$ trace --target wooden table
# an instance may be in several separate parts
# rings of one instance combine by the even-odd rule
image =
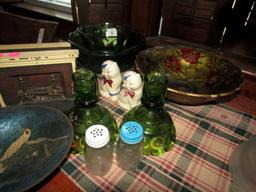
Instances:
[[[231,175],[229,171],[229,163],[230,157],[234,149],[242,142],[250,138],[256,134],[256,102],[240,95],[238,95],[231,100],[221,103],[198,106],[186,106],[177,104],[167,100],[165,106],[172,117],[176,128],[177,136],[177,141],[173,149],[158,157],[154,156],[146,156],[138,166],[136,171],[132,172],[125,172],[118,167],[116,163],[116,154],[114,157],[112,167],[109,173],[103,177],[98,177],[94,176],[89,173],[82,157],[78,155],[69,155],[67,158],[57,170],[40,184],[31,189],[31,191],[37,190],[42,192],[47,191],[60,191],[64,192],[89,191],[216,191],[214,192],[228,191],[231,183]],[[123,115],[127,112],[116,104],[102,98],[98,103],[108,107],[115,117],[119,124]]]

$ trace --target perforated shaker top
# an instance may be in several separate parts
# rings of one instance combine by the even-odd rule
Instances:
[[[94,148],[98,148],[102,147],[108,143],[110,139],[109,133],[108,129],[104,126],[99,124],[91,126],[86,130],[85,135],[85,143],[91,147]]]
[[[125,123],[124,123],[121,128],[120,133],[120,138],[125,142],[129,144],[135,144],[141,142],[143,138],[143,127],[138,123],[133,121],[129,121]]]

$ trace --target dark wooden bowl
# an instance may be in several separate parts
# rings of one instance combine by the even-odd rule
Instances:
[[[21,106],[12,106],[0,110],[0,187],[0,191],[25,191],[38,183],[46,177],[57,168],[62,161],[63,161],[69,150],[73,139],[73,128],[68,118],[61,112],[53,108],[36,105],[25,105]]]

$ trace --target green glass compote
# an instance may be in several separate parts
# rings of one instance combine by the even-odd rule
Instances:
[[[73,76],[74,86],[74,91],[75,103],[76,105],[73,112],[73,116],[74,138],[73,144],[71,150],[72,153],[79,153],[83,155],[84,151],[84,137],[86,129],[93,125],[98,124],[104,125],[109,129],[110,135],[110,139],[112,143],[116,142],[118,135],[118,127],[116,122],[112,114],[104,107],[97,104],[98,96],[97,75],[90,70],[83,68],[76,70]]]
[[[144,76],[144,82],[143,95],[141,100],[142,104],[139,106],[132,109],[125,115],[123,119],[122,124],[128,121],[136,121],[143,125],[144,129],[144,155],[160,155],[167,151],[171,150],[175,142],[176,137],[176,133],[175,129],[174,124],[171,117],[164,109],[164,103],[167,90],[167,82],[166,78],[157,72],[152,72]]]

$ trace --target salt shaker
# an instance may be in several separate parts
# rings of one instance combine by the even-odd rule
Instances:
[[[130,171],[135,170],[138,164],[143,157],[143,128],[139,123],[132,121],[128,121],[121,126],[120,135],[117,145],[117,162],[120,167],[124,170],[126,171]]]
[[[110,138],[108,129],[105,126],[98,124],[90,127],[86,130],[85,135],[85,159],[86,165],[90,172],[95,175],[100,176],[104,176],[110,169],[112,164],[113,154],[113,147],[111,141],[110,143]]]
[[[119,67],[117,63],[111,60],[107,60],[102,63],[102,72],[98,79],[99,91],[100,95],[104,97],[108,98],[113,101],[117,101],[119,97],[119,95],[121,88],[122,78],[121,73]]]

